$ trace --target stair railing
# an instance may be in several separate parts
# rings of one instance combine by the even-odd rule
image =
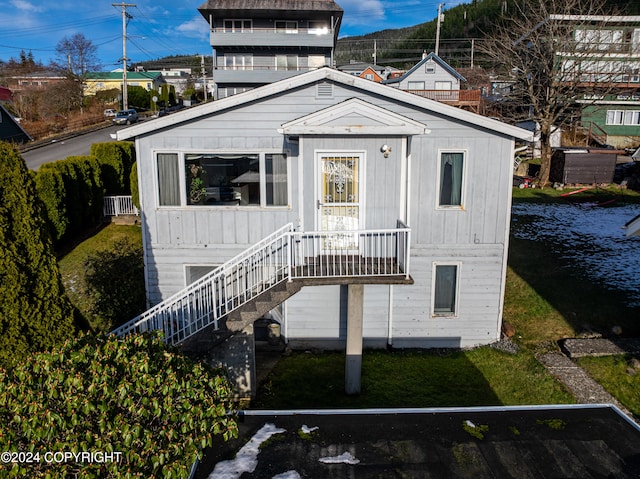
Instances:
[[[212,324],[215,329],[219,329],[219,320],[234,309],[238,308],[271,286],[286,278],[289,267],[291,232],[293,228],[292,224],[288,224],[283,227],[172,296],[154,306],[140,315],[112,331],[116,336],[158,330],[163,330],[166,343],[177,344],[194,335],[199,331]]]
[[[282,281],[307,278],[339,278],[353,276],[404,276],[409,280],[409,269],[410,229],[399,221],[396,229],[344,231],[295,232],[291,222],[172,296],[112,331],[116,336],[158,330],[163,330],[167,344],[178,344],[210,325],[219,330],[220,319]]]

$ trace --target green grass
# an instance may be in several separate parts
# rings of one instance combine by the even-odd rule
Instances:
[[[613,184],[605,187],[597,187],[584,192],[575,194],[568,197],[562,197],[561,195],[580,189],[576,187],[569,187],[559,190],[549,187],[541,189],[539,188],[525,189],[513,188],[513,202],[544,203],[554,203],[572,201],[578,202],[583,201],[588,201],[616,199],[617,202],[632,203],[636,204],[640,202],[640,192],[621,188],[617,185]]]
[[[90,256],[97,252],[110,249],[120,240],[126,239],[134,243],[141,244],[141,228],[137,226],[126,226],[109,224],[94,235],[81,243],[58,261],[66,292],[72,302],[94,331],[103,331],[109,329],[111,325],[107,324],[95,313],[93,300],[89,294],[85,274],[85,263]]]
[[[258,392],[252,407],[261,409],[438,407],[572,403],[574,399],[561,385],[550,376],[530,352],[524,351],[515,355],[502,352],[489,347],[463,351],[435,352],[366,350],[363,355],[362,378],[362,394],[355,396],[346,395],[344,385],[345,356],[343,352],[315,354],[296,352],[282,359]]]
[[[586,370],[590,376],[596,380],[600,384],[622,404],[633,413],[636,417],[640,417],[640,368],[636,367],[634,368],[631,362],[633,356],[627,355],[615,355],[617,356],[593,357],[584,357],[577,360],[578,364]]]

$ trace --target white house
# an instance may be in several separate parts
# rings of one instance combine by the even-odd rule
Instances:
[[[358,391],[359,361],[363,346],[408,348],[467,347],[492,343],[500,338],[508,246],[514,139],[527,140],[529,132],[473,113],[332,69],[323,68],[118,131],[117,140],[136,140],[147,293],[152,309],[115,333],[163,328],[169,341],[179,343],[207,328],[241,330],[250,338],[252,321],[269,309],[281,325],[282,336],[292,348],[347,348],[347,391]]]
[[[433,53],[423,54],[422,60],[401,76],[390,79],[384,80],[383,83],[392,87],[431,99],[447,103],[455,106],[470,107],[477,113],[480,103],[480,90],[467,90],[461,89],[461,84],[467,80],[437,55]]]

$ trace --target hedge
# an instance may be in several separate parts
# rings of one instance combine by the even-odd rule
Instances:
[[[104,194],[116,195],[129,194],[130,190],[129,180],[135,157],[134,147],[131,143],[121,142],[92,144],[90,156],[76,156],[42,165],[35,175],[38,194],[45,207],[45,216],[56,246],[75,239],[101,222]]]

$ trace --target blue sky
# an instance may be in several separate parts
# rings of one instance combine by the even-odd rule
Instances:
[[[0,59],[19,58],[20,51],[32,52],[36,60],[48,64],[50,59],[56,59],[55,45],[63,38],[80,32],[97,46],[97,55],[105,70],[112,70],[120,65],[123,50],[122,39],[122,9],[112,5],[120,2],[104,0],[83,1],[71,0],[4,0],[0,15]],[[137,6],[126,9],[132,16],[127,27],[127,57],[132,63],[155,59],[170,55],[211,54],[208,38],[208,25],[197,9],[205,0],[184,0],[179,2],[166,0],[130,0],[126,2]],[[437,16],[438,0],[338,0],[338,4],[345,10],[340,33],[341,37],[415,25],[432,20]],[[445,4],[445,9],[462,2],[455,0]]]

